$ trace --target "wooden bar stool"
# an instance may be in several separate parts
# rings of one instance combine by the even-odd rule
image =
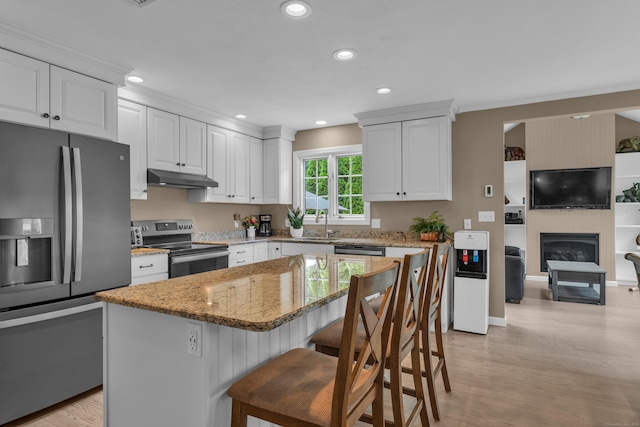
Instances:
[[[390,372],[390,381],[384,385],[390,389],[394,421],[386,424],[401,426],[411,425],[419,419],[421,426],[428,426],[429,422],[426,406],[424,387],[420,366],[421,359],[420,350],[420,327],[422,323],[423,307],[427,290],[428,263],[430,250],[426,250],[417,254],[406,255],[404,259],[391,331],[391,342],[387,356],[386,365]],[[343,320],[338,320],[313,336],[311,342],[316,344],[316,351],[334,355],[340,353],[341,348],[337,338],[343,334]],[[402,375],[403,371],[402,362],[410,353],[411,365],[417,367],[413,372],[414,390],[403,386]],[[409,415],[405,417],[403,393],[413,395],[416,399]],[[357,342],[364,340],[364,328],[360,327]],[[360,418],[364,421],[372,422],[370,416],[366,415]],[[376,305],[378,301],[372,301],[372,307]]]
[[[337,358],[304,348],[293,349],[259,367],[234,383],[226,392],[232,399],[232,427],[246,427],[248,415],[284,426],[352,426],[368,408],[372,407],[374,425],[380,427],[384,426],[383,405],[383,380],[385,356],[389,340],[392,311],[396,296],[396,285],[400,264],[395,262],[387,268],[368,274],[351,276],[341,346],[345,350]],[[366,298],[379,293],[384,295],[381,307],[376,313]],[[356,347],[356,334],[359,321],[364,325],[366,338],[360,347]]]
[[[439,244],[433,255],[430,268],[430,277],[427,281],[428,284],[421,329],[422,341],[422,351],[425,368],[421,375],[426,376],[433,417],[436,421],[440,419],[440,411],[435,386],[437,376],[441,374],[446,392],[451,392],[451,388],[445,358],[442,334],[441,319],[441,304],[448,261],[449,244]],[[432,345],[430,330],[433,325],[436,341],[435,351]],[[434,367],[432,356],[438,357],[438,361]],[[404,372],[411,372],[409,368]]]

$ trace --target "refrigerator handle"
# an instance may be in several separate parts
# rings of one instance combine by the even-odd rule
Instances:
[[[78,147],[73,147],[73,167],[76,199],[75,212],[76,227],[75,228],[76,233],[75,234],[76,239],[74,247],[74,282],[81,281],[83,250],[83,202],[82,179],[82,174],[80,150]]]
[[[62,151],[63,168],[64,190],[64,244],[63,267],[63,274],[62,283],[70,283],[71,275],[71,261],[72,239],[72,202],[71,163],[69,147],[63,146]]]

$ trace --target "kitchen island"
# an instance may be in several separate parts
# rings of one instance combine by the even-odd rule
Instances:
[[[230,426],[231,403],[225,392],[231,384],[247,372],[292,348],[309,346],[309,338],[317,331],[344,314],[350,275],[378,270],[394,262],[395,258],[322,254],[308,254],[271,260],[242,267],[214,271],[98,293],[95,298],[104,302],[104,392],[105,426]],[[267,425],[251,419],[249,425]]]

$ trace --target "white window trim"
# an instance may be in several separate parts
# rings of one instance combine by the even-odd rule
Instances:
[[[346,155],[362,155],[362,144],[354,145],[293,151],[293,204],[294,208],[298,206],[302,207],[304,199],[304,188],[303,184],[304,172],[304,160],[309,158],[318,157],[325,157],[329,155],[343,156]],[[370,225],[370,202],[364,202],[364,218],[349,218],[337,216],[332,213],[328,218],[328,224],[337,225]],[[324,217],[317,224],[315,218],[307,215],[304,220],[305,225],[324,225]],[[329,174],[330,186],[335,182],[335,172],[333,169],[333,165],[329,165]]]

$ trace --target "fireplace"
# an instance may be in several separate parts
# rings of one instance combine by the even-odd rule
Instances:
[[[550,260],[565,261],[592,262],[599,264],[599,234],[593,233],[540,233],[540,271],[545,272],[547,271],[546,261]]]

